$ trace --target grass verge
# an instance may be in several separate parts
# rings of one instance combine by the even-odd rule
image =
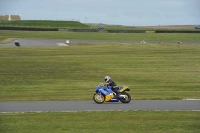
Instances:
[[[6,44],[12,41],[14,41],[15,38],[11,38],[3,37],[0,36],[0,44]]]
[[[4,35],[1,37],[8,38],[15,38],[42,39],[72,39],[99,40],[128,40],[139,41],[143,40],[148,41],[173,41],[178,42],[176,41],[187,42],[199,42],[200,40],[200,34],[196,33],[158,33],[154,34],[138,33],[133,34],[131,33],[105,33],[101,32],[97,33],[93,33],[75,32],[55,31],[54,32],[50,31],[4,31],[0,30],[0,35]]]
[[[90,27],[86,25],[77,21],[59,21],[43,20],[17,20],[13,21],[0,21],[0,26],[4,26],[19,27],[40,27],[44,28],[49,27],[47,28],[51,27],[55,28],[54,27],[58,28],[62,27],[63,28],[71,27],[82,28],[86,28]]]
[[[118,85],[128,85],[131,89],[130,93],[133,99],[175,99],[196,98],[200,98],[200,45],[134,45],[128,44],[124,45],[116,44],[111,44],[91,45],[93,44],[81,45],[76,44],[68,47],[0,47],[0,75],[1,93],[0,101],[21,101],[44,100],[91,100],[98,83],[104,82],[104,76],[109,74]]]
[[[188,133],[200,133],[200,112],[184,111],[115,111],[93,112],[86,112],[66,112],[60,113],[56,112],[30,113],[14,113],[0,114],[1,118],[0,128],[2,133],[14,133],[12,132],[19,133],[45,133],[49,132],[54,133],[95,133],[93,132],[100,133],[104,132],[109,133],[120,133],[124,132],[131,133]]]

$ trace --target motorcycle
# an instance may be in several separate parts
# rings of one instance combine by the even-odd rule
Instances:
[[[18,40],[15,40],[14,43],[16,46],[20,46],[20,44]]]
[[[96,88],[95,95],[94,93],[93,99],[96,103],[101,104],[105,102],[117,102],[121,101],[123,103],[129,103],[131,101],[131,97],[130,94],[129,94],[125,91],[129,91],[131,90],[127,87],[129,86],[123,86],[119,87],[118,91],[118,95],[115,95],[117,94],[113,91],[111,86],[108,86],[102,83],[100,83]]]

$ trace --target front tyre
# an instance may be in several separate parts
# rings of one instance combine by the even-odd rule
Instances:
[[[105,101],[105,96],[101,94],[94,94],[93,99],[96,103],[101,104]]]
[[[123,92],[119,94],[125,97],[120,97],[119,100],[123,103],[129,103],[131,101],[131,97],[130,94],[126,93],[127,92]]]

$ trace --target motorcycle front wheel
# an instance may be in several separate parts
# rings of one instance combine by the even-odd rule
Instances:
[[[126,97],[120,97],[119,100],[123,103],[129,103],[131,101],[131,97],[130,94],[126,93],[127,92],[124,92],[120,93],[120,95],[124,95]]]
[[[105,96],[100,94],[94,94],[93,99],[96,103],[101,104],[105,101]]]

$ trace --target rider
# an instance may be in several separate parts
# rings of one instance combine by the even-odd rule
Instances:
[[[20,46],[20,44],[18,40],[16,39],[14,42],[14,43],[16,46]]]
[[[116,83],[112,80],[111,79],[109,76],[105,76],[104,80],[105,80],[107,86],[111,86],[113,91],[118,95],[118,90],[119,88]]]

